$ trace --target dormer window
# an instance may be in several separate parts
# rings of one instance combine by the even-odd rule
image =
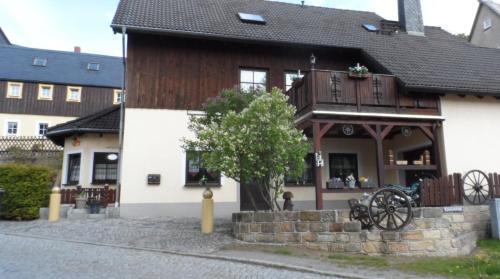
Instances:
[[[378,30],[378,29],[375,25],[369,24],[363,24],[363,28],[370,32],[377,32]]]
[[[47,66],[47,59],[45,58],[35,57],[33,61],[33,66],[38,66],[43,67]]]
[[[238,13],[238,16],[241,21],[245,23],[262,24],[266,24],[266,21],[263,16],[255,14],[243,13],[239,12],[241,13]]]
[[[98,63],[88,63],[87,69],[90,71],[99,71],[100,69],[100,64]]]
[[[483,22],[483,30],[487,30],[491,28],[492,26],[492,22],[491,18],[486,18]]]

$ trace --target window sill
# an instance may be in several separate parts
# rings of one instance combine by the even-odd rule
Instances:
[[[209,183],[205,185],[201,185],[197,183],[187,183],[183,186],[186,188],[204,188],[208,187],[213,188],[218,188],[222,186],[220,183]]]
[[[305,184],[301,184],[285,183],[285,187],[289,188],[306,187],[315,187],[315,184],[309,183]]]

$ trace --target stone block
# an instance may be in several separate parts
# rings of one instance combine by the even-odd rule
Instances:
[[[256,223],[252,223],[248,225],[250,225],[250,232],[260,232],[260,224]]]
[[[274,233],[275,231],[275,224],[273,223],[262,223],[260,224],[261,228],[261,232],[264,233]]]
[[[407,253],[409,252],[409,247],[407,243],[397,242],[388,242],[386,245],[386,252],[391,254],[392,253],[396,254]]]
[[[88,213],[87,209],[72,209],[68,210],[68,219],[73,220],[79,220],[86,219],[88,218],[90,214]]]
[[[450,229],[440,229],[441,235],[441,239],[450,239],[454,237],[455,236]]]
[[[316,233],[308,232],[301,234],[301,238],[302,242],[316,242],[318,239],[318,237]]]
[[[351,232],[353,233],[348,233],[349,237],[349,241],[352,243],[353,242],[361,242],[361,233]]]
[[[276,242],[281,243],[296,243],[300,241],[300,235],[297,233],[280,233],[276,234]]]
[[[424,239],[428,240],[431,239],[431,240],[440,239],[441,237],[441,231],[439,230],[424,230],[423,233]]]
[[[271,243],[275,241],[275,235],[273,234],[268,234],[260,233],[255,235],[255,240],[256,242],[267,243]]]
[[[421,241],[409,242],[409,246],[411,251],[427,251],[429,252],[436,251],[436,246],[434,245],[434,241],[430,240],[423,240],[425,241]]]
[[[254,222],[254,212],[242,212],[240,216],[240,221],[242,222],[249,223]]]
[[[246,234],[244,233],[249,233],[250,231],[250,225],[245,223],[241,223],[239,224],[239,228],[238,232],[241,233]]]
[[[366,239],[369,241],[380,241],[382,240],[381,231],[371,231],[366,234]]]
[[[240,234],[242,235],[242,239],[240,240],[247,242],[256,242],[256,234],[250,233],[248,234]]]
[[[450,220],[443,218],[437,218],[435,221],[435,228],[448,228],[452,225],[451,224]]]
[[[435,246],[438,251],[448,251],[452,249],[451,241],[450,239],[446,239],[444,240],[436,240],[435,242]]]
[[[433,228],[435,223],[435,220],[433,219],[416,219],[415,218],[414,223],[418,229],[426,229]]]
[[[335,233],[335,242],[344,243],[348,243],[350,240],[349,234],[347,233]]]
[[[343,223],[331,223],[329,226],[329,231],[332,232],[342,232],[343,230]]]
[[[328,251],[330,252],[337,253],[341,253],[345,252],[345,245],[340,243],[331,243],[329,244],[328,245]]]
[[[303,211],[299,212],[299,220],[302,221],[320,221],[321,219],[321,215],[320,211]]]
[[[253,217],[256,223],[257,222],[273,222],[274,220],[274,213],[272,212],[255,212]],[[242,215],[242,219],[243,221],[243,217]]]
[[[335,236],[334,234],[326,233],[320,233],[316,236],[318,237],[318,242],[334,242],[335,240]]]
[[[389,231],[382,231],[381,234],[383,240],[386,241],[399,241],[400,239],[400,234],[399,232]]]
[[[360,253],[361,251],[361,243],[349,243],[345,245],[345,251],[347,252],[356,253]]]
[[[322,222],[326,222],[330,223],[337,222],[338,218],[337,213],[337,211],[329,210],[325,211],[321,211],[320,214],[320,221]]]
[[[422,218],[422,210],[423,212],[422,208],[414,208],[412,209],[413,215],[413,217],[416,218]]]
[[[282,222],[290,222],[297,221],[298,219],[298,212],[292,211],[283,211],[279,212],[275,212],[274,215],[275,221]]]
[[[321,251],[328,251],[328,244],[326,243],[311,243],[309,242],[305,244],[305,247],[312,250]]]
[[[293,232],[295,231],[294,226],[294,224],[290,222],[284,222],[280,224],[280,231],[283,232]]]
[[[314,223],[310,223],[310,229],[309,227],[310,232],[325,232],[329,231],[329,228],[327,223],[313,222]]]
[[[349,232],[361,232],[361,223],[357,221],[356,222],[352,222],[344,223],[344,231]]]
[[[428,208],[423,208],[423,217],[426,218],[441,218],[443,214],[443,209],[439,207],[435,208],[434,208],[426,207]]]
[[[366,253],[367,254],[380,254],[384,252],[384,244],[380,242],[365,242],[367,243],[362,243],[362,252]]]
[[[421,231],[404,231],[406,232],[401,232],[400,235],[403,240],[422,240],[424,237],[424,233]]]
[[[40,208],[39,211],[39,218],[43,220],[47,220],[48,218],[49,212],[49,208],[45,207],[46,208]]]
[[[308,232],[309,230],[309,223],[301,222],[296,222],[295,225],[295,231],[298,232]]]

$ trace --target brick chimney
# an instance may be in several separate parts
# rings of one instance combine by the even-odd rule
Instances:
[[[424,27],[420,0],[398,0],[399,21],[402,29],[406,31],[408,34],[412,35],[425,36],[424,31],[425,33]]]
[[[81,53],[81,47],[77,46],[74,47],[74,52],[77,53]]]

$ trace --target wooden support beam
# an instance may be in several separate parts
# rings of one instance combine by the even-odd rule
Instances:
[[[381,139],[384,140],[392,130],[394,127],[394,125],[389,125],[385,127],[381,134]]]
[[[377,137],[376,131],[372,129],[369,125],[365,124],[361,124],[361,125],[370,135],[373,139],[376,139]]]
[[[437,169],[437,176],[440,177],[442,176],[441,156],[441,154],[438,132],[438,125],[434,125],[432,128],[432,133],[434,138],[433,142],[434,160],[435,160],[434,164],[436,165]]]
[[[435,138],[433,134],[427,127],[423,126],[418,126],[423,133],[433,142],[435,142]]]
[[[376,151],[378,178],[378,186],[380,187],[384,186],[385,182],[385,173],[383,145],[382,130],[381,125],[376,125],[376,147],[377,153]]]
[[[323,181],[323,167],[315,165],[315,180],[316,188],[315,186],[316,204],[316,209],[318,210],[322,210],[323,208],[323,197],[322,193]],[[314,152],[318,154],[321,150],[321,130],[320,123],[314,122],[313,125],[313,138]]]
[[[332,122],[325,124],[321,129],[319,134],[320,138],[324,137],[324,135],[336,124],[335,123],[330,123]]]
[[[413,122],[391,121],[383,121],[361,120],[344,120],[334,119],[330,120],[324,119],[312,119],[309,121],[316,122],[323,124],[329,123],[342,124],[363,125],[363,124],[370,125],[381,125],[385,126],[389,125],[400,126],[421,127],[419,126],[426,127],[432,127],[436,122],[437,121],[427,122]]]

